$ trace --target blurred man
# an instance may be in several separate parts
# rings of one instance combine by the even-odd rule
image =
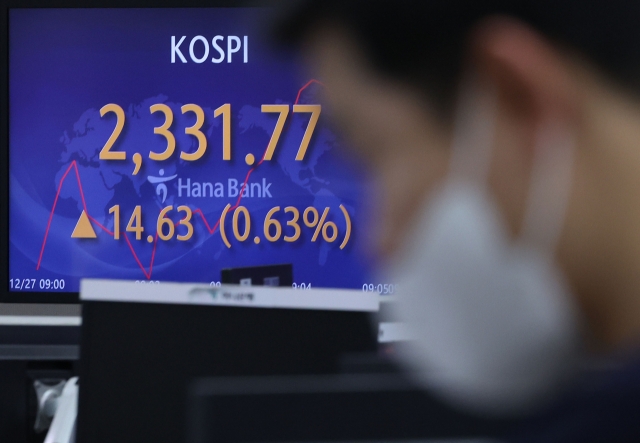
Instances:
[[[390,274],[400,286],[398,314],[415,338],[400,356],[426,386],[461,407],[485,413],[505,414],[552,406],[548,413],[524,431],[522,441],[640,441],[640,150],[640,2],[519,0],[341,1],[324,0],[297,3],[277,28],[281,42],[301,48],[315,74],[324,82],[329,110],[349,141],[369,165],[382,188],[373,238]],[[576,376],[585,361],[603,359],[612,364],[607,369],[589,373],[585,380]]]

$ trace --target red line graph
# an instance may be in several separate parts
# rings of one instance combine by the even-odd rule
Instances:
[[[59,183],[54,201],[48,221],[37,265],[36,270],[40,269],[41,264],[53,218],[54,213],[59,199],[62,187],[71,170],[74,169],[78,186],[83,209],[89,219],[104,232],[113,237],[114,233],[101,224],[93,217],[88,212],[79,171],[76,160],[73,160],[61,178]],[[158,241],[158,233],[155,234],[151,258],[148,270],[145,268],[134,249],[132,244],[128,237],[126,232],[123,231],[122,234],[135,260],[147,279],[151,279]],[[247,173],[235,205],[229,209],[234,211],[241,203],[243,192],[247,185],[250,177],[257,167],[261,165],[265,160],[266,150],[259,162],[249,169]],[[192,211],[200,216],[209,234],[212,235],[218,230],[220,223],[220,217],[212,228],[201,209],[198,208]],[[303,91],[313,84],[324,86],[320,81],[313,79],[308,82],[299,90],[294,104],[298,104]]]

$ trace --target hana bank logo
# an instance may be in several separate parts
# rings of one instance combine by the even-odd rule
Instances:
[[[168,190],[166,183],[176,178],[177,174],[170,176],[164,177],[164,169],[159,169],[159,177],[155,176],[148,176],[147,179],[150,183],[156,185],[156,195],[160,197],[161,193],[162,195],[161,203],[164,203],[166,201]]]

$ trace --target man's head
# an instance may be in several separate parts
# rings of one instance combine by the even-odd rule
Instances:
[[[635,335],[635,306],[630,310],[630,293],[640,287],[635,266],[640,264],[640,205],[635,194],[640,185],[640,111],[636,97],[640,60],[640,31],[636,24],[640,11],[637,2],[500,0],[382,1],[329,1],[303,2],[279,27],[281,41],[299,46],[326,87],[328,103],[343,132],[383,184],[376,237],[382,255],[391,255],[399,247],[421,204],[448,174],[458,91],[462,80],[472,73],[477,89],[492,91],[496,98],[495,124],[488,183],[514,239],[520,232],[529,195],[535,147],[540,128],[552,124],[572,134],[576,148],[570,200],[557,253],[558,262],[566,274],[598,338],[608,344],[623,342]]]

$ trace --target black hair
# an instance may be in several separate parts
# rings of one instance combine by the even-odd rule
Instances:
[[[280,44],[297,47],[316,26],[324,22],[336,22],[348,28],[358,40],[372,65],[383,74],[420,86],[438,108],[444,111],[449,110],[460,78],[469,36],[475,26],[485,18],[498,15],[514,17],[538,30],[551,41],[569,49],[588,60],[621,85],[640,91],[640,1],[600,0],[351,0],[309,0],[290,4],[275,28],[275,37]]]

